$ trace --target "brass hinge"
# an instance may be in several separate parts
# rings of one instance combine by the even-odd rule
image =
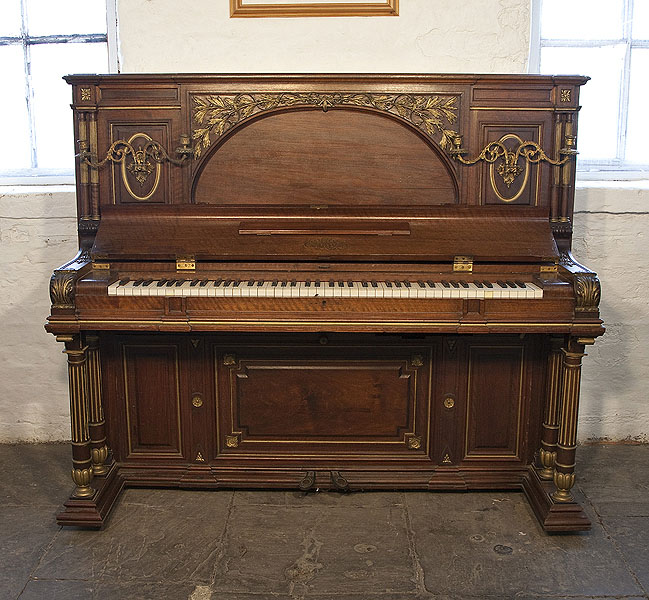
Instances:
[[[110,263],[106,262],[99,262],[93,261],[92,264],[92,268],[98,270],[109,270],[110,268]]]
[[[540,266],[540,272],[543,273],[557,273],[558,271],[558,267],[555,263],[555,265],[546,265]]]
[[[176,269],[179,271],[194,271],[196,267],[195,266],[195,255],[183,255],[176,257]]]
[[[467,272],[471,273],[473,269],[473,256],[454,256],[453,272]]]

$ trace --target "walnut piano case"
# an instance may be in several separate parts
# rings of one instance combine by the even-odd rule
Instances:
[[[60,524],[101,527],[124,486],[167,486],[193,488],[394,489],[523,489],[545,531],[583,530],[591,525],[573,497],[580,369],[584,348],[604,332],[598,309],[600,290],[597,275],[572,259],[571,248],[578,100],[581,77],[454,75],[151,75],[71,76],[76,139],[79,255],[53,272],[50,288],[53,307],[45,328],[64,343],[69,367],[74,491],[57,517]]]

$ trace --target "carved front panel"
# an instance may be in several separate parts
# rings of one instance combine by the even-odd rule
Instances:
[[[538,143],[543,148],[542,131],[542,123],[523,126],[514,126],[510,123],[503,124],[497,123],[482,123],[482,141],[483,145],[496,141],[500,142],[508,150],[509,154],[500,158],[493,163],[482,164],[481,181],[483,204],[512,204],[534,206],[538,205],[540,201],[541,174],[539,165],[529,161],[523,156],[517,156],[517,151],[524,142],[530,141]]]
[[[428,351],[408,348],[385,348],[380,351],[370,347],[336,349],[329,347],[325,348],[273,347],[261,349],[252,347],[236,349],[226,354],[215,347],[215,358],[221,381],[218,398],[220,418],[219,443],[218,453],[271,453],[275,454],[300,453],[327,455],[354,452],[386,452],[411,455],[424,453],[427,443]]]
[[[519,454],[522,414],[525,389],[525,348],[524,344],[512,345],[497,345],[487,343],[468,346],[466,392],[466,425],[465,458],[517,458]]]
[[[130,144],[134,150],[134,154],[129,155],[121,163],[111,164],[112,190],[112,203],[116,204],[147,203],[162,203],[169,202],[170,168],[168,164],[158,162],[152,157],[144,152],[147,143],[156,142],[166,149],[170,146],[170,122],[144,123],[135,125],[113,123],[110,128],[112,141],[121,139]]]
[[[179,364],[179,347],[175,344],[148,344],[124,343],[122,347],[124,395],[126,414],[129,456],[181,456],[181,398]]]

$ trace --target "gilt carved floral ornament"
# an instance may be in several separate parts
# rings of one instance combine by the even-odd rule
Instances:
[[[304,106],[321,108],[325,112],[332,108],[347,106],[371,109],[389,113],[404,119],[421,130],[430,138],[440,137],[439,142],[442,148],[451,149],[453,136],[458,134],[449,127],[457,120],[457,96],[441,95],[407,94],[335,93],[302,93],[284,92],[274,93],[224,95],[193,95],[193,120],[196,125],[192,132],[195,156],[199,157],[216,140],[248,118],[254,115],[283,108]]]

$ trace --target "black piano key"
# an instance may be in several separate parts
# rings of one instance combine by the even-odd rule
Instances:
[[[508,287],[506,283],[501,280],[498,280],[497,283],[501,288],[506,289]]]
[[[457,282],[453,281],[450,282],[454,289],[455,288],[459,288],[459,284]]]
[[[148,287],[153,281],[153,279],[146,279],[142,284],[143,287]]]
[[[166,286],[169,287],[173,286],[176,282],[175,278],[167,281]]]
[[[485,287],[490,288],[490,289],[493,288],[493,284],[492,283],[488,281],[484,281],[483,284],[484,282]]]
[[[321,285],[321,284],[320,280],[316,280],[315,285],[315,287],[320,287]]]
[[[133,285],[134,287],[139,286],[143,283],[144,280],[143,279],[139,279],[135,281]]]
[[[123,286],[127,284],[130,280],[130,278],[128,277],[124,277],[126,278],[121,279],[119,283],[120,286]]]
[[[366,281],[362,281],[361,283],[362,287],[367,288],[368,286],[368,282]]]
[[[442,280],[441,282],[444,287],[446,288],[450,288],[450,283],[447,281]]]
[[[200,282],[200,287],[204,287],[208,284],[209,280],[207,279],[205,279]]]
[[[335,282],[332,280],[331,279],[328,283],[329,287],[333,287],[335,286]]]
[[[385,282],[386,287],[391,288],[393,287],[392,282],[388,281]]]
[[[247,283],[247,286],[250,287],[254,285],[255,281],[254,279],[250,279]]]
[[[469,286],[467,282],[462,280],[458,283],[464,288],[469,288]]]
[[[342,281],[338,281],[338,287],[344,287],[344,282]]]
[[[258,280],[256,283],[256,284],[258,287],[262,286],[265,282],[263,279],[262,280]]]
[[[400,288],[402,287],[402,283],[398,281],[395,281],[394,284],[396,288]]]
[[[526,287],[525,283],[519,280],[515,280],[514,284],[515,283],[519,288],[525,289]]]
[[[279,282],[277,281],[279,280],[273,280],[273,281],[271,285],[273,287],[277,287]]]
[[[515,283],[509,280],[508,279],[505,283],[509,286],[508,287],[516,289],[515,288],[517,287]]]
[[[417,282],[420,288],[425,288],[426,286],[426,285],[423,281],[419,281]]]
[[[165,285],[167,281],[166,279],[162,279],[158,281],[156,285],[158,286],[156,287],[161,287]]]
[[[220,287],[222,285],[223,281],[224,280],[220,278],[214,281],[214,287]]]
[[[227,280],[225,280],[225,282],[223,284],[224,287],[229,287],[233,282],[233,280],[229,279]]]
[[[286,287],[287,285],[287,281],[283,280],[282,282],[281,280],[280,287]]]
[[[310,287],[311,285],[311,281],[309,280],[308,279],[305,283],[305,287]]]
[[[194,287],[199,284],[200,279],[195,279],[191,281],[190,286],[190,287]]]
[[[349,281],[348,280],[347,285],[349,288],[354,287],[353,281]]]
[[[371,282],[371,286],[374,288],[377,288],[378,287],[378,283],[376,281],[372,280]]]
[[[290,287],[296,287],[297,283],[294,279],[293,281],[290,282]]]
[[[237,287],[240,286],[241,281],[239,280],[235,280],[233,283],[233,287]]]
[[[410,288],[411,287],[411,283],[408,281],[404,281],[402,282],[403,284],[406,288]]]
[[[476,287],[481,288],[483,288],[484,287],[482,282],[478,281],[479,280],[474,280],[473,282]]]
[[[178,287],[182,286],[186,281],[185,279],[180,279],[178,280],[177,280],[175,285]]]
[[[435,288],[436,286],[434,282],[430,280],[427,280],[427,285],[431,288]]]

